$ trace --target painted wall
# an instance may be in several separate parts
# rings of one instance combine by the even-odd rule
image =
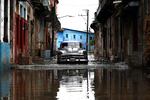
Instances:
[[[78,31],[79,30],[66,29],[66,27],[63,31],[56,33],[58,34],[57,37],[57,48],[61,47],[60,46],[60,43],[63,41],[78,41],[82,42],[83,46],[83,48],[86,48],[86,34],[87,36],[86,32]],[[94,39],[94,33],[89,33],[89,42],[91,37],[93,41]],[[90,49],[90,47],[93,48],[88,50],[90,50],[94,49],[94,46],[89,46]]]
[[[29,62],[29,37],[28,39],[29,35],[28,32],[29,32],[28,28],[26,27],[28,27],[27,12],[28,11],[30,10],[26,8],[30,8],[28,6],[28,2],[20,2],[15,4],[18,4],[16,5],[15,5],[15,9],[17,9],[13,12],[15,13],[14,20],[13,22],[15,23],[14,30],[14,34],[12,34],[13,36],[13,63],[18,64],[23,64],[21,63],[28,64]]]
[[[0,70],[4,70],[10,67],[9,64],[10,66],[10,44],[8,43],[2,43],[1,41],[0,46]]]

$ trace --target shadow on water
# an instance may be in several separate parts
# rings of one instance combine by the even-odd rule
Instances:
[[[47,70],[21,69],[13,69],[11,73],[6,73],[1,76],[0,75],[1,81],[0,80],[1,90],[1,96],[6,96],[9,98],[7,99],[1,99],[4,100],[150,100],[150,78],[149,71],[145,71],[138,69],[132,69],[102,68],[98,68],[96,69],[51,69]]]
[[[0,100],[9,100],[10,95],[10,91],[11,85],[10,86],[11,80],[11,73],[10,66],[5,66],[1,65],[0,68]]]

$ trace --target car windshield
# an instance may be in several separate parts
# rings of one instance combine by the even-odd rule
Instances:
[[[61,44],[61,48],[67,48],[65,47],[70,48],[82,48],[82,44],[79,42],[65,42]]]

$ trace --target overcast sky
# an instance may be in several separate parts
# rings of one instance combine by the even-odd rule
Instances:
[[[98,7],[98,0],[59,0],[59,2],[57,10],[57,14],[60,22],[61,22],[61,26],[62,28],[66,28],[78,30],[85,31],[86,29],[87,16],[79,16],[82,15],[86,15],[86,10],[84,9],[88,9],[89,11],[89,28],[90,26],[90,25],[94,19],[94,11],[95,13]],[[69,17],[65,15],[73,16],[71,17]],[[67,17],[62,17],[65,16]]]

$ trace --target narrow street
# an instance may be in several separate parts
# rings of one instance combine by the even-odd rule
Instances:
[[[150,100],[150,0],[0,0],[0,100]]]

